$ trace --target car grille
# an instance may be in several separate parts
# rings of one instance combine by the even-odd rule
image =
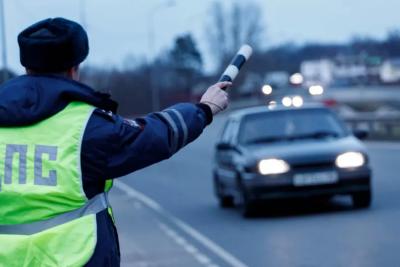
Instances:
[[[311,170],[326,169],[330,168],[334,168],[335,166],[334,162],[315,162],[317,163],[313,163],[295,164],[289,164],[291,165],[291,169],[295,171]]]
[[[296,172],[309,171],[314,171],[330,169],[335,168],[335,163],[332,161],[326,161],[324,162],[302,163],[298,163],[296,164],[290,163],[291,170]],[[247,173],[258,173],[258,169],[255,165],[251,167],[245,167],[244,170]]]

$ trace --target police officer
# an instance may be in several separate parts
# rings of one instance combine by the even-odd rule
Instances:
[[[63,18],[42,20],[22,31],[18,37],[21,64],[26,68],[27,74],[9,81],[0,87],[0,266],[119,266],[120,259],[117,234],[106,195],[111,186],[111,179],[125,175],[170,157],[180,149],[197,138],[206,126],[212,122],[213,115],[225,109],[228,103],[227,94],[221,88],[232,85],[228,83],[217,83],[208,89],[198,104],[182,103],[135,120],[125,119],[116,114],[117,104],[106,94],[102,94],[79,82],[79,64],[87,57],[89,49],[87,34],[79,24]]]

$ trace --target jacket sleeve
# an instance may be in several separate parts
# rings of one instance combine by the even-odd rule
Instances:
[[[144,117],[133,120],[125,119],[117,115],[113,115],[113,121],[112,150],[108,157],[107,170],[107,174],[109,178],[116,178],[161,161],[170,157],[182,148],[194,140],[201,134],[203,130],[212,120],[211,110],[208,106],[200,104],[195,105],[187,103],[182,103],[163,110],[162,112],[152,113]]]

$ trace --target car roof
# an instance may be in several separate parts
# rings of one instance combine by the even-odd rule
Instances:
[[[311,110],[320,109],[329,110],[324,105],[320,104],[306,104],[301,107],[298,108],[294,107],[286,107],[282,105],[278,105],[271,109],[266,105],[246,108],[234,111],[229,115],[229,119],[237,120],[241,120],[244,116],[262,113],[272,113],[282,111],[287,111],[306,110]]]

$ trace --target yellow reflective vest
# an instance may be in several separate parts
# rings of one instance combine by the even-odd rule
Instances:
[[[96,223],[96,213],[109,208],[106,193],[100,194],[88,200],[83,192],[81,166],[81,146],[83,134],[94,107],[83,102],[72,102],[64,109],[50,118],[29,126],[0,128],[0,266],[10,267],[57,266],[82,266],[89,261],[95,249],[97,236]]]

